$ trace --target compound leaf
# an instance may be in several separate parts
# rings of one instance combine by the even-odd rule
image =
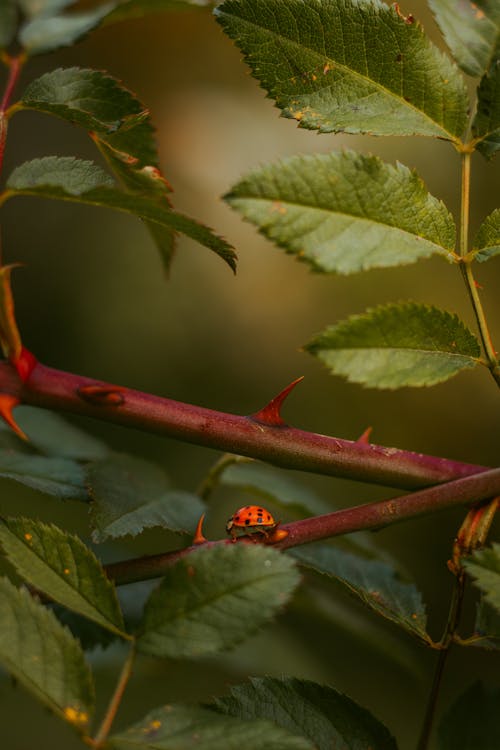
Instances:
[[[420,25],[378,0],[226,0],[214,10],[218,21],[242,51],[254,75],[282,111],[282,116],[297,120],[301,127],[327,132],[369,133],[379,135],[423,135],[455,140],[465,129],[468,101],[465,85],[457,68],[427,39]]]
[[[94,540],[100,542],[109,537],[118,537],[128,534],[137,535],[146,527],[159,526],[178,532],[193,532],[199,519],[205,508],[200,499],[192,493],[172,489],[164,472],[155,464],[127,455],[113,454],[102,461],[92,463],[87,470],[87,481],[92,499],[91,516]]]
[[[3,196],[3,200],[18,195],[33,195],[96,206],[112,208],[136,216],[161,227],[184,234],[218,254],[234,271],[236,255],[230,245],[223,239],[214,234],[209,228],[171,209],[167,203],[154,197],[128,192],[124,192],[116,188],[110,176],[92,162],[71,157],[57,157],[51,156],[26,162],[15,169],[10,176]]]
[[[143,621],[138,637],[138,650],[152,655],[179,658],[194,658],[227,650],[249,636],[270,620],[287,601],[298,582],[299,576],[291,558],[263,545],[228,543],[195,551],[174,564],[146,604]]]
[[[94,692],[91,674],[78,641],[57,620],[54,614],[31,597],[26,590],[16,588],[4,577],[0,582],[0,662],[24,686],[53,711],[80,730],[86,730],[93,712]]]
[[[396,570],[387,563],[365,558],[325,544],[311,544],[291,550],[290,554],[301,564],[311,568],[315,571],[333,578],[372,610],[425,641],[429,641],[426,629],[426,618],[425,607],[420,593],[413,584],[400,580]]]
[[[356,315],[328,328],[310,341],[304,348],[318,358],[335,374],[344,375],[349,381],[379,388],[396,388],[404,386],[428,386],[448,379],[463,369],[471,368],[476,365],[480,354],[479,344],[474,336],[456,316],[433,307],[415,303],[400,303],[377,307],[362,315]]]
[[[323,686],[310,681],[293,678],[264,678],[251,678],[248,683],[231,688],[231,696],[216,700],[216,707],[226,714],[250,720],[267,718],[291,732],[307,737],[318,750],[360,750],[365,747],[374,750],[397,750],[396,742],[387,729],[367,711],[348,697],[327,686]]]
[[[473,248],[476,260],[483,262],[500,253],[500,209],[495,209],[484,221],[480,227],[474,241]]]
[[[500,6],[496,0],[460,0],[429,0],[429,5],[444,36],[446,42],[459,66],[468,74],[472,76],[481,76],[488,67],[497,47],[500,43]]]
[[[259,750],[314,750],[314,746],[303,737],[294,736],[285,730],[263,719],[247,721],[219,714],[207,708],[174,704],[155,709],[141,721],[123,732],[110,738],[109,745],[113,750],[191,750],[195,747],[205,750],[245,750],[245,748],[259,748]]]
[[[453,219],[444,204],[428,193],[421,179],[402,164],[393,166],[376,157],[346,151],[341,153],[295,156],[253,172],[232,188],[224,199],[247,219],[258,226],[263,234],[319,271],[328,272],[351,273],[372,268],[407,264],[436,253],[446,256],[455,248],[455,228]]]
[[[103,627],[115,633],[123,634],[124,625],[114,586],[106,576],[99,562],[91,551],[79,538],[60,529],[55,526],[28,519],[11,518],[0,520],[0,544],[6,557],[23,579],[46,595],[68,608],[96,622]]]

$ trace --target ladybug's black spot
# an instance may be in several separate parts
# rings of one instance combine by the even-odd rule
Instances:
[[[257,519],[257,523],[260,524],[264,523],[263,522],[263,518],[262,517],[258,517]]]
[[[258,508],[257,511],[258,514],[261,515],[264,513],[264,509],[262,508]]]
[[[250,519],[246,519],[245,521],[245,525],[250,525]]]

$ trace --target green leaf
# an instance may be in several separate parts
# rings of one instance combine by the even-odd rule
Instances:
[[[186,10],[213,4],[210,0],[126,0],[117,4],[116,8],[109,13],[103,20],[103,25],[106,25],[132,19],[140,18],[153,13],[162,12],[172,10]]]
[[[298,120],[300,127],[327,132],[370,133],[376,135],[423,135],[455,140],[465,129],[468,100],[464,82],[457,69],[426,37],[420,25],[414,22],[407,23],[396,11],[378,0],[225,0],[215,11],[218,21],[242,51],[254,75],[282,111],[282,116]]]
[[[399,163],[393,167],[375,156],[365,156],[352,151],[337,153],[295,156],[253,172],[232,188],[224,199],[247,219],[258,226],[263,234],[317,270],[326,272],[351,273],[372,268],[407,264],[436,253],[446,256],[453,251],[455,243],[455,228],[452,216],[441,202],[429,194],[418,175]]]
[[[426,631],[426,618],[425,607],[420,593],[413,584],[401,581],[395,569],[387,563],[362,557],[325,544],[312,544],[296,548],[289,552],[300,564],[333,578],[368,607],[426,642],[430,640]]]
[[[484,221],[480,227],[473,243],[473,250],[476,260],[483,262],[500,253],[500,209],[495,209]]]
[[[500,49],[497,57],[492,63],[487,73],[483,76],[478,89],[477,111],[472,126],[472,132],[475,138],[480,139],[477,148],[485,158],[489,159],[493,157],[500,148]]]
[[[429,5],[444,36],[446,42],[459,66],[468,74],[472,76],[481,76],[488,67],[497,46],[500,42],[500,7],[497,0],[465,0],[461,2],[454,0],[429,0]]]
[[[78,641],[57,620],[54,614],[31,597],[27,591],[16,588],[4,577],[0,582],[0,662],[22,684],[50,709],[80,730],[86,730],[93,712],[94,694],[91,674]]]
[[[479,345],[475,337],[456,316],[433,307],[414,303],[401,303],[382,306],[369,310],[363,315],[356,315],[326,329],[306,345],[305,349],[318,358],[335,374],[346,376],[349,381],[379,388],[432,385],[450,378],[461,370],[474,367],[480,355]]]
[[[0,544],[6,557],[23,579],[46,595],[68,608],[96,622],[103,627],[115,633],[123,634],[124,625],[114,586],[106,576],[96,557],[83,543],[78,537],[63,531],[55,526],[28,519],[0,519]]]
[[[267,465],[256,462],[237,462],[229,465],[221,474],[220,483],[225,486],[236,487],[243,489],[266,500],[271,500],[283,508],[297,512],[300,516],[327,513],[332,508],[310,489],[284,473]]]
[[[290,558],[266,546],[228,543],[196,551],[178,561],[169,571],[158,588],[153,592],[145,607],[143,623],[138,638],[138,650],[152,655],[179,658],[194,658],[227,650],[251,635],[271,619],[288,600],[299,579],[295,566]]]
[[[64,15],[50,14],[50,9],[36,15],[22,26],[19,35],[19,41],[29,55],[33,55],[50,52],[61,47],[73,44],[99,25],[101,21],[114,7],[114,3],[106,3],[86,12],[75,12],[70,15]],[[59,3],[56,3],[55,11],[57,12]]]
[[[218,254],[234,271],[236,256],[230,245],[223,239],[214,234],[209,228],[171,209],[165,201],[159,201],[147,196],[123,192],[114,187],[111,178],[101,169],[91,162],[68,157],[45,157],[26,162],[15,169],[10,176],[3,198],[5,200],[16,195],[36,195],[42,197],[77,202],[89,205],[111,208],[131,214],[164,228],[182,233]]]
[[[94,528],[93,537],[96,542],[100,542],[109,537],[119,537],[127,534],[138,535],[144,528],[159,526],[177,532],[192,533],[205,507],[201,500],[195,494],[170,488],[170,484],[164,472],[155,464],[124,454],[112,454],[106,460],[91,464],[87,471],[87,481],[93,502],[91,508],[91,520]]]
[[[231,688],[231,696],[216,700],[217,708],[227,714],[251,720],[265,717],[291,732],[308,737],[318,750],[360,750],[369,748],[373,750],[397,750],[396,742],[387,729],[366,710],[344,695],[331,688],[310,681],[293,678],[265,678],[251,678],[249,683]]]
[[[265,720],[244,721],[221,715],[209,709],[193,706],[183,706],[174,704],[155,709],[141,721],[120,734],[110,737],[109,746],[114,750],[191,750],[195,747],[205,750],[282,750],[315,750],[305,738],[294,736]]]
[[[442,718],[439,728],[439,750],[497,750],[500,745],[500,715],[498,708],[500,701],[500,688],[488,688],[477,681],[458,697]]]
[[[486,602],[500,612],[500,544],[494,542],[491,547],[486,549],[476,551],[470,558],[464,560],[464,565],[468,573],[475,579],[474,583],[484,594]]]
[[[17,22],[17,9],[14,0],[0,0],[0,49],[7,47],[12,40],[16,30]]]
[[[16,452],[6,449],[0,449],[0,477],[10,479],[49,495],[64,499],[88,500],[88,495],[84,483],[84,473],[82,467],[73,460],[66,458],[38,456],[21,452]]]
[[[494,650],[500,650],[500,612],[487,602],[483,594],[479,600],[477,608],[474,630],[474,634],[469,638],[460,640],[460,644]]]
[[[42,409],[22,405],[16,408],[16,420],[28,437],[30,445],[38,451],[51,456],[55,456],[82,461],[90,461],[104,458],[107,454],[109,449],[104,443],[97,438],[71,424],[58,414]]]

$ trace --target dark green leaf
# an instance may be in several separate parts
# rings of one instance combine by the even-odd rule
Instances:
[[[423,135],[455,140],[465,129],[468,100],[464,83],[456,67],[429,42],[418,22],[408,22],[393,9],[378,0],[226,0],[214,11],[225,31],[241,49],[254,75],[282,111],[283,116],[297,120],[301,127],[329,132],[371,133],[381,135]]]
[[[442,718],[439,728],[439,750],[497,750],[500,746],[500,713],[498,709],[500,702],[500,688],[488,688],[477,682],[460,695]]]
[[[305,349],[318,358],[335,374],[343,375],[350,381],[373,387],[384,388],[431,385],[448,379],[463,369],[470,369],[476,365],[480,354],[479,344],[474,336],[456,316],[433,307],[414,303],[401,303],[377,307],[362,315],[356,315],[326,329],[306,345]]]
[[[46,494],[66,499],[87,500],[88,496],[84,482],[84,475],[82,467],[74,461],[67,458],[49,457],[34,455],[2,449],[0,453],[0,477],[8,478]]]
[[[216,700],[217,708],[225,713],[242,718],[252,720],[267,718],[289,731],[309,738],[318,750],[389,750],[397,750],[396,742],[387,729],[366,710],[344,695],[329,687],[312,682],[293,678],[251,678],[249,683],[231,688],[231,696]]]
[[[495,209],[484,221],[480,227],[474,241],[473,250],[475,257],[478,261],[483,262],[500,253],[500,209]]]
[[[221,715],[208,709],[194,706],[168,705],[154,710],[141,721],[122,733],[111,737],[108,745],[114,750],[193,750],[196,746],[202,750],[260,750],[315,750],[305,738],[294,736],[265,720],[244,721]]]
[[[42,702],[52,710],[77,728],[83,730],[87,728],[93,711],[94,693],[91,674],[78,641],[57,620],[54,614],[36,601],[24,590],[18,590],[5,578],[0,580],[0,661],[6,669]]]
[[[103,458],[108,452],[107,446],[101,441],[73,425],[57,414],[45,410],[23,405],[16,408],[16,420],[29,438],[29,445],[39,451],[48,455],[74,459],[80,461],[89,461]]]
[[[155,464],[128,455],[112,454],[105,461],[92,463],[87,470],[87,481],[93,502],[91,511],[94,539],[99,542],[109,537],[118,537],[128,534],[137,535],[146,527],[159,526],[177,532],[194,532],[198,520],[205,509],[204,505],[196,495],[179,490],[170,489],[170,484],[164,472]]]
[[[299,577],[291,558],[263,545],[229,543],[199,550],[179,560],[169,571],[158,588],[153,592],[145,608],[143,624],[138,639],[138,649],[151,655],[178,658],[194,658],[227,650],[251,635],[271,619],[287,601],[298,582]]]
[[[311,544],[290,550],[290,554],[302,564],[320,573],[332,577],[352,594],[377,613],[425,641],[430,641],[426,631],[426,612],[420,593],[413,584],[401,581],[395,569],[387,563],[354,555],[335,547],[324,544]]]
[[[6,557],[23,579],[40,591],[66,607],[96,622],[103,627],[119,634],[123,633],[124,625],[114,586],[106,576],[98,560],[79,538],[61,530],[55,526],[28,519],[12,519],[0,520],[0,544]]]
[[[267,465],[256,462],[241,462],[231,464],[222,472],[220,480],[221,484],[234,487],[238,487],[262,498],[272,500],[283,508],[298,512],[301,516],[326,513],[332,509],[330,505],[323,501],[309,488],[301,484],[295,479],[289,477],[285,473]]]
[[[211,0],[126,0],[117,4],[116,8],[109,13],[103,20],[103,25],[106,25],[130,19],[141,18],[152,13],[174,10],[192,9],[197,7],[211,5]]]
[[[473,135],[480,140],[476,148],[488,159],[492,158],[500,148],[500,57],[498,53],[496,58],[492,63],[487,73],[483,76],[478,89],[478,99],[476,115],[472,127]]]
[[[292,157],[252,173],[235,186],[225,198],[229,204],[257,226],[263,234],[319,271],[349,273],[373,268],[407,264],[436,253],[446,256],[455,249],[455,228],[453,219],[444,204],[429,194],[420,178],[401,164],[393,166],[374,156],[365,156],[352,151]]]
[[[17,22],[17,10],[15,0],[0,0],[0,49],[8,46],[12,39],[16,30]]]
[[[493,650],[500,650],[500,612],[487,602],[484,596],[481,596],[478,605],[474,630],[474,634],[469,638],[459,641],[463,644]]]
[[[489,66],[496,48],[500,41],[500,6],[496,0],[463,0],[459,2],[455,0],[429,0],[429,4],[435,16],[436,20],[455,59],[462,69],[471,76],[481,76]]]
[[[98,648],[105,649],[120,640],[120,636],[116,633],[101,627],[94,622],[56,603],[50,603],[48,606],[55,615],[60,623],[68,628],[74,637],[78,639],[84,651],[91,651]]]
[[[154,224],[185,235],[214,251],[234,270],[236,258],[234,251],[226,241],[216,235],[207,227],[175,211],[171,210],[167,202],[136,194],[123,192],[114,187],[111,178],[92,162],[80,160],[70,157],[46,157],[27,162],[16,168],[11,174],[3,199],[18,195],[37,195],[41,197],[77,202],[95,206],[106,207],[132,214]]]
[[[500,544],[494,542],[491,547],[486,549],[476,551],[470,558],[464,560],[464,565],[468,573],[475,579],[474,583],[484,594],[486,602],[500,612]]]
[[[73,44],[99,25],[101,21],[114,7],[114,3],[106,3],[86,12],[81,12],[64,15],[50,14],[48,10],[36,15],[22,26],[19,35],[19,41],[29,55],[33,55],[52,51],[60,47]],[[55,14],[60,8],[54,8]]]

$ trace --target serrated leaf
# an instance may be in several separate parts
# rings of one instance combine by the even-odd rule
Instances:
[[[124,625],[114,586],[106,576],[102,567],[93,553],[79,538],[60,529],[55,526],[28,519],[12,518],[0,520],[0,545],[5,556],[24,580],[54,600],[68,608],[92,620],[108,630],[123,635]]]
[[[295,479],[288,477],[285,473],[267,465],[256,462],[231,463],[221,474],[220,481],[222,485],[241,488],[266,499],[273,501],[282,507],[297,512],[301,515],[310,515],[326,513],[332,508],[309,488],[301,484]]]
[[[4,577],[0,582],[0,663],[39,700],[64,719],[80,730],[85,730],[89,723],[93,710],[94,692],[91,674],[78,641],[57,620],[54,614],[31,597],[26,590],[17,589]]]
[[[481,152],[484,157],[488,159],[492,158],[500,148],[500,47],[489,69],[482,79],[478,88],[478,93],[477,111],[472,126],[472,132],[475,138],[480,139],[476,149]]]
[[[233,544],[229,543],[195,551],[172,566],[160,585],[152,594],[145,607],[143,621],[138,637],[138,650],[155,656],[179,658],[195,658],[229,649],[249,636],[270,620],[287,601],[300,579],[292,559],[264,545]]]
[[[382,306],[369,310],[364,315],[355,315],[326,329],[311,340],[305,347],[307,351],[320,359],[334,374],[343,375],[350,381],[378,388],[396,388],[404,386],[417,386],[432,385],[448,379],[463,369],[470,369],[476,365],[480,354],[479,344],[474,336],[456,316],[433,307],[415,303],[401,303]]]
[[[333,689],[310,681],[293,678],[249,678],[251,682],[231,688],[231,695],[217,700],[215,706],[226,714],[252,720],[267,718],[292,732],[309,738],[317,750],[365,750],[397,750],[396,742],[384,725],[374,718],[372,714],[349,698]]]
[[[446,42],[459,66],[468,74],[472,76],[481,76],[488,67],[497,46],[500,42],[500,7],[497,0],[463,0],[429,0],[429,5],[443,34]]]
[[[26,162],[15,169],[9,177],[6,190],[3,196],[4,200],[17,195],[36,195],[42,197],[77,202],[89,205],[111,208],[134,215],[158,226],[182,233],[213,251],[223,259],[234,272],[236,256],[234,251],[226,241],[213,233],[211,229],[173,210],[165,203],[146,196],[121,191],[113,186],[111,178],[92,162],[76,159],[72,157],[46,157]]]
[[[479,682],[476,682],[457,698],[442,718],[439,727],[439,750],[496,750],[500,745],[500,715],[498,708],[500,701],[500,688],[488,688]]]
[[[48,457],[19,452],[13,452],[8,449],[0,449],[0,477],[7,478],[44,493],[63,499],[87,500],[88,496],[84,482],[84,473],[82,467],[76,462],[68,458]]]
[[[351,151],[337,153],[295,156],[253,172],[232,188],[224,199],[247,219],[258,226],[263,234],[317,270],[326,272],[351,273],[376,267],[386,267],[411,263],[436,253],[446,256],[453,251],[455,243],[455,228],[452,216],[441,202],[429,194],[418,175],[399,163],[393,167],[375,156],[367,156]]]
[[[103,18],[114,8],[114,3],[106,3],[86,12],[77,12],[67,15],[50,14],[49,10],[41,12],[23,24],[19,33],[19,41],[29,56],[48,52],[73,44],[98,26]]]
[[[12,40],[16,30],[17,22],[17,10],[15,0],[0,0],[0,49],[9,45]]]
[[[484,221],[480,227],[473,243],[473,250],[476,260],[483,262],[500,253],[500,209],[495,209]]]
[[[327,132],[371,133],[377,135],[424,135],[454,140],[463,132],[466,123],[467,95],[463,80],[455,66],[431,44],[418,23],[406,21],[396,10],[377,0],[225,0],[215,11],[218,21],[242,51],[254,75],[282,111],[283,116],[297,120],[301,127]]]
[[[362,557],[325,544],[312,544],[290,550],[290,554],[303,565],[334,579],[368,607],[426,642],[430,641],[426,631],[426,614],[421,595],[414,584],[401,581],[395,569],[387,563]]]
[[[114,10],[113,10],[104,18],[103,25],[139,18],[155,13],[171,10],[180,10],[206,6],[212,4],[212,0],[126,0],[123,2],[119,2]]]
[[[105,443],[67,421],[61,415],[45,410],[20,404],[16,409],[16,420],[28,437],[30,446],[49,456],[60,457],[82,461],[90,461],[104,458],[109,451]],[[0,432],[3,428],[0,424]]]
[[[117,537],[129,534],[136,535],[145,528],[159,526],[176,532],[193,533],[197,523],[205,508],[199,497],[191,493],[171,488],[169,480],[163,471],[156,465],[147,461],[124,454],[113,454],[103,461],[93,463],[88,467],[86,479],[92,499],[91,514],[94,540],[100,542],[109,537]]]
[[[141,721],[120,734],[110,737],[109,742],[110,749],[119,750],[191,750],[195,747],[205,750],[272,750],[314,750],[313,746],[304,738],[295,736],[265,720],[244,721],[218,714],[206,708],[178,705],[174,704],[155,709]]]
[[[484,594],[486,602],[500,612],[500,544],[494,542],[491,547],[481,550],[476,551],[471,557],[464,560],[464,565],[468,573],[475,579],[474,583]]]
[[[477,606],[476,617],[473,635],[469,638],[459,640],[460,644],[494,650],[500,650],[500,612],[487,602],[483,594],[480,598]]]

